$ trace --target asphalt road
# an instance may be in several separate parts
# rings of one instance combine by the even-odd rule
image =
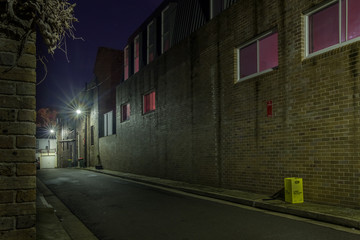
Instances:
[[[345,231],[310,223],[297,218],[279,216],[249,208],[244,208],[239,205],[222,203],[171,192],[124,180],[120,178],[78,169],[42,169],[38,171],[38,176],[79,219],[101,240],[211,240],[314,240],[360,240],[360,235]]]

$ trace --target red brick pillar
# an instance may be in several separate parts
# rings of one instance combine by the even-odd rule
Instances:
[[[14,64],[19,46],[19,41],[14,37],[10,37],[2,31],[0,31],[0,239],[13,240],[32,239],[36,239],[36,232],[35,228],[36,216],[36,168],[34,164],[36,142],[35,135],[36,129],[35,124],[36,114],[35,110],[36,76],[35,68],[36,64],[35,34],[26,44],[24,54],[20,59],[17,67],[6,73],[4,71]]]

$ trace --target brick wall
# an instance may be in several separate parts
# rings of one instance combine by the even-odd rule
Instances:
[[[14,240],[29,239],[36,239],[35,223],[36,219],[36,210],[35,206],[36,194],[36,171],[34,163],[36,142],[35,137],[35,120],[36,116],[35,107],[35,87],[36,77],[35,70],[36,62],[35,55],[36,51],[35,46],[35,35],[33,35],[32,40],[27,43],[25,47],[25,53],[21,58],[17,67],[6,73],[3,72],[14,63],[19,45],[19,41],[7,37],[4,33],[0,32],[0,239]]]
[[[357,73],[359,66],[359,41],[310,58],[305,58],[305,33],[303,12],[324,1],[272,1],[250,1],[237,4],[221,16],[219,32],[220,40],[220,63],[222,70],[220,77],[221,81],[221,116],[222,182],[224,187],[241,189],[272,194],[281,188],[285,177],[302,177],[304,181],[304,196],[306,200],[346,206],[359,207],[360,194],[359,183],[360,170],[358,134],[359,119],[359,77]],[[277,28],[279,35],[279,67],[275,71],[234,84],[236,69],[230,57],[234,54],[234,48],[255,37],[259,34],[273,28]],[[268,118],[266,104],[271,99],[273,103],[273,117]]]
[[[360,95],[358,74],[360,45],[358,41],[309,58],[305,57],[305,32],[303,12],[324,1],[297,0],[287,1],[274,0],[264,1],[253,0],[249,1],[239,1],[179,44],[121,84],[117,90],[117,136],[102,139],[100,149],[110,146],[106,151],[100,150],[104,167],[124,171],[222,187],[272,194],[283,188],[283,177],[302,177],[304,181],[304,200],[359,208],[360,196],[359,179],[360,175],[359,118]],[[276,29],[278,33],[279,66],[272,71],[237,83],[236,48],[270,29]],[[148,114],[142,114],[142,95],[151,90],[156,90],[156,111]],[[131,103],[131,119],[120,124],[120,105],[127,102]],[[273,101],[273,117],[267,117],[267,101]]]

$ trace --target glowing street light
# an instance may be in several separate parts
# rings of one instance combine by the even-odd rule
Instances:
[[[81,109],[77,109],[76,111],[75,126],[75,135],[74,150],[74,157],[75,159],[73,160],[77,161],[78,166],[79,166],[78,157],[78,148],[77,144],[78,146],[77,140],[78,142],[77,133],[77,124],[78,116],[82,113]]]

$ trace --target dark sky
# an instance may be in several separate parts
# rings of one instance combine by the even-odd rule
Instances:
[[[48,61],[47,66],[48,71],[46,80],[37,86],[37,109],[44,107],[52,107],[61,108],[79,91],[85,87],[85,82],[90,82],[93,78],[93,69],[98,47],[102,46],[117,49],[123,49],[125,46],[129,37],[156,8],[160,5],[163,0],[104,0],[100,1],[76,0],[75,16],[78,18],[79,22],[75,24],[76,32],[76,36],[84,38],[84,41],[67,39],[67,46],[69,62],[67,61],[63,52],[57,50],[52,58],[41,45],[42,40],[38,36],[38,51],[39,55],[45,55]],[[43,68],[38,61],[37,77],[39,82],[43,76]]]

